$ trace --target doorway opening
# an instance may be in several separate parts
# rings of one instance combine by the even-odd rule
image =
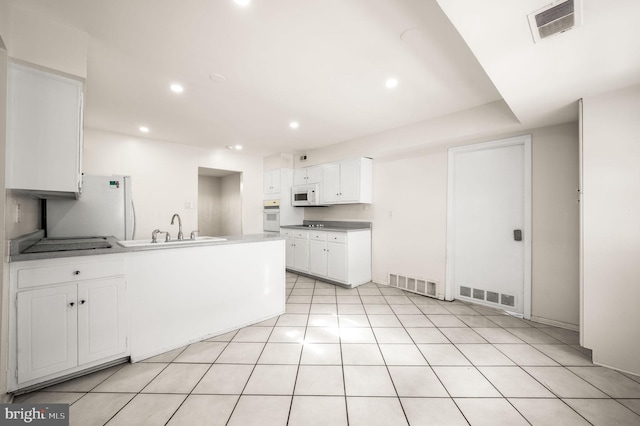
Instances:
[[[501,140],[458,147],[449,149],[448,158],[447,258],[446,281],[446,300],[458,299],[498,308],[520,317],[530,318],[531,312],[531,139],[530,134]]]
[[[242,235],[242,173],[235,171],[198,167],[198,224],[200,235],[215,236]]]

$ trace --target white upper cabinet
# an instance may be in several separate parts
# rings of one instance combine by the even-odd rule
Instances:
[[[11,189],[28,190],[44,198],[55,197],[77,197],[80,191],[81,179],[83,101],[83,85],[81,81],[11,62],[9,69],[7,129],[6,187]]]
[[[314,166],[297,169],[294,170],[294,174],[293,185],[300,185],[320,183],[322,179],[323,175],[323,165]]]
[[[265,195],[274,194],[279,194],[281,191],[281,169],[276,169],[274,170],[269,170],[264,172],[263,185],[263,192]]]
[[[333,163],[325,164],[323,170],[323,177],[321,191],[322,196],[320,201],[324,204],[372,203],[372,160],[368,158],[357,158],[359,159],[347,160]]]

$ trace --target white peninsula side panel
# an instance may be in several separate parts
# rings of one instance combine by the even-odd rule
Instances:
[[[272,241],[251,242],[172,249],[131,252],[127,259],[127,276],[129,297],[132,302],[130,308],[131,360],[135,362],[210,337],[284,313],[285,307],[285,241],[279,239]]]

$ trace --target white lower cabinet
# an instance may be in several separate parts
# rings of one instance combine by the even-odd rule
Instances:
[[[371,281],[371,234],[370,229],[346,232],[316,231],[299,231],[283,228],[281,232],[287,236],[287,268],[295,272],[302,272],[323,279],[354,287]],[[299,255],[308,259],[304,269],[299,266],[297,249],[302,246],[308,247],[307,252]],[[300,233],[307,235],[304,240],[300,240]]]
[[[28,386],[98,365],[102,362],[128,356],[126,297],[126,282],[124,276],[124,262],[105,262],[70,265],[67,259],[62,265],[49,261],[34,261],[11,264],[11,290],[15,295],[15,309],[11,314],[15,327],[14,341],[15,347],[11,352],[16,373],[10,390]],[[69,281],[64,282],[61,273],[64,269],[68,271]],[[97,279],[100,273],[116,275]],[[92,278],[86,280],[76,279],[84,276]],[[43,262],[47,266],[39,266]]]
[[[288,268],[297,270],[303,272],[307,272],[309,269],[309,249],[308,232],[306,231],[283,230],[281,233],[287,237],[286,244],[286,267]]]
[[[347,258],[346,243],[341,243],[327,242],[327,277],[333,280],[344,282],[347,282]]]
[[[346,234],[322,232],[312,232],[310,238],[310,252],[309,256],[310,262],[309,272],[314,275],[336,281],[343,282],[347,282],[347,263]]]
[[[78,360],[79,364],[89,363],[125,352],[127,343],[125,292],[126,284],[124,278],[113,278],[78,284]]]
[[[317,241],[313,240],[309,242],[309,255],[310,259],[309,266],[309,272],[314,275],[321,276],[327,276],[327,260],[326,241]]]
[[[77,285],[73,284],[51,288],[46,288],[27,291],[18,294],[17,303],[18,320],[17,324],[18,382],[25,382],[49,375],[75,367],[78,361],[77,342],[77,308],[69,306],[77,302]]]

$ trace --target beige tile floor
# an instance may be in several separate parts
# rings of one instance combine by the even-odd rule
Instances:
[[[112,368],[16,398],[16,402],[69,402],[71,425],[173,425],[310,426],[317,425],[386,426],[407,425],[640,425],[640,378],[593,365],[588,351],[580,347],[577,333],[515,318],[477,305],[443,302],[372,283],[348,290],[288,272],[286,314],[273,319],[154,357],[142,362]]]

